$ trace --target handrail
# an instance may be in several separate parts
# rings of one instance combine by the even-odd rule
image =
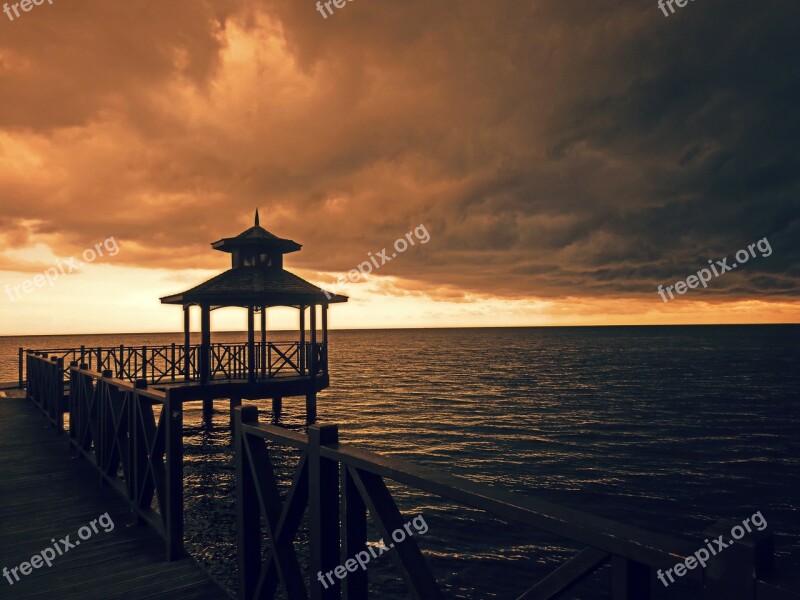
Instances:
[[[430,468],[340,442],[336,425],[311,425],[306,434],[259,422],[256,406],[234,408],[234,457],[236,469],[236,515],[241,598],[272,597],[280,582],[290,600],[309,597],[293,545],[307,508],[309,515],[311,599],[338,598],[343,590],[345,600],[367,599],[366,571],[350,573],[341,591],[338,580],[324,590],[315,573],[333,571],[342,561],[367,550],[367,511],[386,540],[403,525],[403,518],[384,479],[390,480],[586,545],[581,551],[520,596],[518,600],[547,600],[555,598],[610,561],[614,598],[649,599],[654,569],[668,569],[704,545],[640,528],[533,498],[521,496]],[[145,381],[130,382],[113,377],[111,369],[99,374],[72,361],[68,401],[64,406],[63,360],[42,353],[26,352],[28,396],[55,424],[69,412],[69,448],[100,472],[102,479],[126,498],[135,517],[151,525],[164,539],[168,561],[183,556],[183,407],[175,390],[149,389]],[[798,600],[800,593],[783,585],[773,567],[773,539],[769,529],[752,533],[710,558],[708,564],[686,572],[683,581],[702,580],[704,600]],[[437,582],[412,536],[395,547],[396,561],[412,598],[428,600],[443,597]],[[266,440],[301,450],[290,490],[280,494]],[[708,537],[731,531],[730,524],[721,522],[705,531]],[[269,551],[265,558],[262,552],[261,527],[266,529]]]
[[[169,389],[163,391],[148,389],[145,381],[131,382],[112,377],[112,371],[107,370],[100,374],[89,370],[87,364],[70,364],[69,412],[70,416],[69,436],[70,448],[100,472],[103,480],[126,498],[136,519],[147,523],[165,540],[166,560],[175,560],[183,556],[183,408],[181,402],[173,400]],[[155,498],[158,510],[152,506]]]
[[[366,572],[349,573],[342,590],[316,580],[319,569],[325,574],[366,547],[366,508],[385,538],[404,520],[383,480],[387,479],[489,513],[510,522],[521,523],[587,547],[520,596],[519,600],[542,600],[557,597],[610,561],[615,598],[649,598],[654,569],[671,569],[705,544],[651,531],[534,498],[522,496],[430,468],[340,442],[336,425],[309,427],[308,435],[258,421],[258,410],[254,406],[235,407],[235,455],[237,478],[237,529],[239,541],[240,594],[247,600],[269,596],[277,581],[291,576],[299,564],[288,545],[297,530],[284,525],[291,514],[303,514],[294,497],[307,498],[310,515],[311,565],[311,598],[338,598],[341,590],[346,600],[366,599]],[[780,598],[800,599],[800,593],[778,586],[771,578],[772,538],[767,529],[711,558],[707,566],[687,571],[681,581],[702,582],[705,600],[776,600]],[[423,599],[442,597],[423,556],[408,537],[397,562],[411,597]],[[293,486],[280,500],[265,442],[269,441],[301,450]],[[270,552],[265,562],[261,558],[261,514],[281,516],[266,528]],[[305,588],[288,597],[306,598]]]
[[[196,344],[190,345],[188,356],[183,344],[174,344],[154,346],[109,346],[69,348],[29,349],[19,348],[19,384],[21,388],[26,378],[27,364],[24,357],[29,353],[38,352],[61,359],[66,363],[74,361],[101,372],[108,369],[118,378],[133,381],[144,378],[149,384],[180,381],[194,382],[201,381],[199,363],[202,345]],[[315,376],[327,374],[327,349],[324,343],[303,342],[304,349],[301,353],[301,342],[291,341],[269,341],[265,348],[255,344],[253,356],[254,371],[253,376],[257,379],[269,379],[281,376]],[[216,342],[210,345],[210,360],[209,371],[213,378],[226,380],[247,379],[249,375],[249,345],[245,342],[226,343]]]

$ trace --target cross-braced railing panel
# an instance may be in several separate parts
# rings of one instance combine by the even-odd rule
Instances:
[[[110,370],[115,378],[131,381],[144,380],[151,384],[180,381],[200,381],[199,359],[201,354],[199,345],[191,345],[188,349],[179,343],[159,346],[119,346],[87,348],[58,349],[47,351],[36,351],[49,357],[87,365],[88,369],[100,372]],[[253,354],[254,376],[264,378],[283,376],[306,376],[327,373],[327,348],[325,344],[305,342],[268,342],[265,346],[255,345]],[[249,379],[250,349],[247,343],[216,343],[209,346],[209,366],[210,378],[233,380]],[[20,381],[29,368],[26,356],[34,352],[20,350]]]
[[[64,393],[65,384],[64,377],[63,358],[38,352],[27,352],[25,358],[27,371],[26,390],[27,397],[41,410],[43,414],[59,432],[64,431],[64,415],[67,410],[67,399]]]
[[[311,425],[306,435],[258,421],[258,410],[253,406],[235,408],[235,447],[240,596],[246,600],[274,598],[279,585],[289,598],[367,600],[367,570],[348,570],[345,579],[331,578],[329,586],[320,576],[329,573],[367,548],[367,514],[384,539],[390,539],[406,522],[386,482],[390,481],[517,523],[562,537],[584,548],[538,582],[519,591],[518,600],[546,600],[558,598],[605,565],[611,564],[612,598],[648,600],[657,569],[668,569],[694,553],[697,544],[535,499],[522,497],[425,467],[339,443],[336,426]],[[771,580],[771,535],[762,531],[754,548],[744,544],[712,557],[708,564],[686,573],[682,580],[701,584],[705,600],[776,600],[780,598],[800,599],[800,595]],[[411,535],[391,547],[390,553],[412,599],[427,600],[445,597],[426,559]],[[283,501],[278,493],[267,440],[300,449],[301,455],[290,490]],[[309,512],[310,589],[299,587],[294,544],[298,525],[306,506]],[[261,558],[259,515],[264,515],[269,553],[266,562]]]
[[[182,497],[183,493],[182,408],[180,402],[172,402],[170,393],[147,389],[142,380],[135,385],[113,377],[110,369],[99,375],[73,364],[70,370],[70,408],[71,414],[70,443],[77,453],[97,468],[104,480],[127,498],[134,514],[149,524],[166,540],[168,558],[178,558],[182,553],[183,517]]]

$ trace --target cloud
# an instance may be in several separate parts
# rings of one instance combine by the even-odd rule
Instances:
[[[112,234],[124,248],[113,264],[127,267],[223,269],[229,257],[211,251],[207,243],[247,228],[257,205],[267,228],[306,246],[288,259],[289,268],[342,273],[423,222],[431,233],[431,241],[381,270],[399,289],[428,291],[445,299],[485,294],[500,298],[655,297],[655,286],[684,278],[705,265],[767,235],[775,252],[713,282],[708,299],[797,298],[800,209],[798,182],[797,48],[794,27],[800,8],[773,1],[695,2],[669,20],[651,3],[579,3],[574,0],[379,3],[357,0],[324,21],[311,3],[177,0],[168,4],[63,2],[40,6],[15,22],[3,22],[0,49],[0,229],[5,248],[20,250],[45,242],[57,256],[71,256]],[[20,269],[19,260],[0,254],[0,269]]]

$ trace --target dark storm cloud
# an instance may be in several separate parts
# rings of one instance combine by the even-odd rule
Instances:
[[[324,21],[310,1],[81,4],[65,1],[4,25],[0,51],[1,151],[15,158],[18,167],[0,171],[6,242],[13,246],[45,234],[64,255],[111,234],[129,244],[118,260],[144,266],[223,267],[226,257],[213,257],[206,243],[246,228],[254,206],[262,206],[266,227],[306,245],[289,265],[321,271],[346,271],[422,222],[431,233],[431,242],[386,265],[380,273],[415,280],[414,286],[453,297],[455,290],[520,297],[652,295],[656,285],[685,278],[706,264],[767,236],[774,252],[714,281],[708,298],[797,296],[800,221],[797,99],[800,95],[800,51],[795,30],[800,8],[783,2],[695,2],[667,19],[652,1],[591,3],[572,1],[354,2]]]

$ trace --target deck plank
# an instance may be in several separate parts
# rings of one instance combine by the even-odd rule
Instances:
[[[32,404],[19,396],[17,390],[6,390],[0,400],[0,568],[13,569],[33,556],[69,534],[71,542],[82,542],[53,560],[51,568],[44,565],[25,576],[19,571],[20,582],[11,575],[13,586],[0,574],[0,597],[7,599],[47,599],[55,597],[66,599],[157,598],[204,598],[224,600],[228,597],[190,557],[169,563],[165,561],[164,543],[158,535],[145,525],[134,525],[124,499],[113,489],[101,485],[99,474],[83,459],[71,458],[66,436],[57,434]],[[114,524],[113,530],[107,533],[101,528],[86,540],[79,540],[78,530],[107,512]]]

